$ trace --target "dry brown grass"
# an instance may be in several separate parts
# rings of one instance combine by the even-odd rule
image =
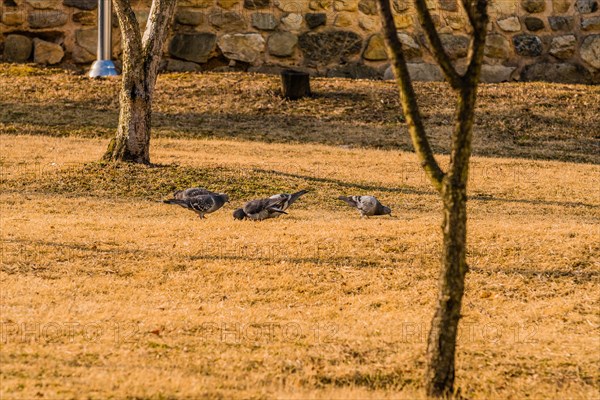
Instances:
[[[243,73],[174,74],[161,75],[157,87],[154,118],[154,137],[242,139],[256,141],[284,143],[315,143],[361,147],[412,150],[399,110],[397,90],[393,82],[316,79],[311,83],[315,97],[294,102],[282,100],[278,94],[280,85],[278,77]],[[600,163],[600,86],[568,85],[538,83],[481,85],[475,129],[475,151],[478,155],[562,160],[567,161]],[[82,76],[68,75],[57,70],[46,70],[0,65],[0,133],[65,136],[108,137],[115,131],[118,108],[118,80],[90,80]],[[448,86],[442,83],[417,83],[416,87],[426,124],[436,151],[446,152],[452,122],[454,98]]]
[[[333,122],[323,121],[321,134],[290,144],[213,138],[200,140],[163,137],[152,142],[154,168],[132,166],[102,167],[95,163],[107,144],[105,139],[88,137],[112,117],[115,109],[100,100],[114,88],[111,83],[87,82],[87,93],[78,78],[50,75],[43,88],[18,101],[3,99],[1,132],[11,131],[6,115],[19,111],[29,122],[25,131],[36,135],[0,135],[1,174],[0,398],[141,398],[145,399],[228,398],[421,399],[426,334],[436,293],[440,239],[440,205],[410,153],[394,150],[330,146],[337,141]],[[507,398],[597,398],[600,387],[600,247],[598,240],[600,221],[599,165],[582,163],[599,157],[588,149],[577,154],[577,163],[475,156],[470,185],[469,273],[458,352],[457,384],[469,399]],[[173,190],[196,183],[232,193],[232,203],[203,222],[184,210],[157,202]],[[294,205],[289,216],[261,223],[234,221],[230,212],[248,198],[299,188],[313,190]],[[33,98],[46,95],[63,102],[69,87],[81,96],[101,99],[86,103],[95,110],[87,126],[82,120],[51,119],[51,105],[34,119]],[[373,193],[393,208],[397,216],[364,220],[334,197],[343,193]],[[164,136],[188,130],[191,120],[178,125],[171,116],[158,131]],[[539,142],[539,152],[564,160],[562,147]],[[591,134],[578,128],[568,132],[566,144]],[[352,128],[350,137],[363,138],[361,128],[378,135],[366,124]],[[188,107],[213,107],[194,94]],[[238,135],[243,131],[240,119],[227,125]],[[487,144],[489,150],[504,148],[501,140]],[[26,77],[32,86],[43,84],[40,77]],[[163,96],[168,90],[170,77],[162,77]],[[191,76],[180,76],[182,87],[193,82]],[[392,90],[386,83],[358,83],[381,86],[386,93]],[[213,76],[219,79],[243,79],[242,75]],[[595,89],[564,86],[553,91]],[[275,85],[270,78],[261,78],[259,85]],[[582,114],[575,113],[570,121],[576,127]],[[334,84],[324,80],[317,87]]]

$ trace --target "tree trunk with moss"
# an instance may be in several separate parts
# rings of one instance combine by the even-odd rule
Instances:
[[[443,224],[442,267],[440,273],[437,304],[429,335],[427,350],[426,390],[429,397],[452,397],[454,393],[456,343],[466,276],[468,269],[466,258],[467,234],[467,185],[472,142],[472,135],[477,89],[483,56],[487,22],[487,0],[463,0],[463,5],[473,30],[469,51],[469,63],[466,72],[461,75],[456,71],[442,44],[424,0],[415,0],[416,10],[435,59],[441,67],[447,81],[456,93],[457,103],[448,171],[441,169],[435,158],[427,137],[406,63],[401,43],[398,38],[389,0],[379,0],[386,42],[401,95],[401,103],[415,150],[428,177],[440,195],[443,207]]]
[[[123,65],[122,78],[122,84],[119,97],[120,103],[120,110],[118,126],[115,137],[111,141],[103,158],[108,161],[125,161],[146,164],[150,164],[149,150],[150,146],[152,106],[153,95],[163,48],[176,6],[176,0],[153,0],[143,38],[140,32],[139,26],[129,0],[113,0],[116,15],[119,22],[123,52],[122,61]]]

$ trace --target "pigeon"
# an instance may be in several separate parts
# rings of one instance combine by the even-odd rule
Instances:
[[[193,211],[202,219],[205,219],[204,215],[215,212],[223,206],[227,202],[229,202],[229,197],[225,194],[209,194],[205,195],[201,195],[189,197],[182,199],[175,198],[163,201],[167,204],[175,204]]]
[[[280,194],[274,195],[268,198],[253,200],[245,204],[243,208],[240,208],[234,211],[233,215],[235,219],[239,220],[248,219],[261,221],[265,219],[274,218],[278,217],[282,214],[288,214],[285,210],[291,206],[297,199],[308,192],[307,190],[302,190],[292,194]]]
[[[200,187],[193,187],[195,188],[190,188],[183,190],[179,190],[175,192],[174,191],[173,197],[176,199],[183,200],[190,197],[194,197],[202,195],[214,195],[223,194],[221,193],[216,193]]]
[[[337,198],[343,201],[349,205],[359,210],[361,217],[365,217],[381,215],[391,215],[392,210],[388,207],[384,206],[373,196],[341,196]]]

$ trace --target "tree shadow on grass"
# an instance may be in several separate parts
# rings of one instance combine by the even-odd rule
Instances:
[[[561,279],[565,278],[570,279],[574,279],[584,283],[600,279],[600,271],[596,270],[570,269],[551,269],[547,270],[517,267],[511,266],[513,267],[502,268],[486,269],[478,267],[470,267],[470,272],[479,273],[485,275],[497,275],[499,272],[507,275],[520,275],[527,278],[538,278]]]
[[[399,120],[401,113],[395,109],[376,110],[364,109],[364,102],[370,99],[367,94],[338,91],[321,91],[316,94],[315,100],[322,99],[330,103],[338,99],[347,105],[340,108],[340,113],[321,113],[318,103],[296,109],[288,104],[280,112],[276,108],[261,112],[259,106],[250,109],[245,113],[211,111],[207,112],[168,112],[155,110],[153,114],[153,130],[155,137],[236,139],[272,143],[311,143],[337,146],[341,145],[413,152],[413,147],[404,124]],[[477,118],[474,130],[474,155],[490,157],[503,157],[576,162],[600,164],[599,154],[600,142],[597,138],[576,134],[586,128],[577,121],[557,116],[525,114],[518,118],[512,110],[501,110],[493,118],[483,114]],[[6,102],[0,103],[0,134],[33,134],[57,136],[110,137],[116,128],[119,110],[111,103],[88,100],[75,102],[65,99],[50,105],[17,104]],[[448,154],[451,114],[443,110],[429,110],[426,114],[425,123],[434,151],[438,154]],[[541,134],[549,126],[554,127],[553,133]],[[363,105],[353,110],[352,104]],[[538,132],[529,138],[529,132]]]
[[[407,194],[425,196],[438,196],[436,192],[432,190],[425,190],[408,187],[395,188],[369,184],[349,182],[331,178],[316,177],[305,175],[282,172],[280,171],[255,169],[255,171],[298,179],[302,179],[311,182],[315,182],[323,184],[333,185],[346,188],[357,189],[368,192],[373,191],[389,193]],[[510,199],[494,196],[483,195],[468,196],[469,201],[491,201],[513,203],[519,203],[535,205],[571,207],[583,207],[593,209],[600,209],[600,205],[579,202],[557,201],[551,201],[539,199]]]

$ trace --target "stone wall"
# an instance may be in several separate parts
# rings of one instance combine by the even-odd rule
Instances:
[[[169,71],[234,70],[276,72],[281,68],[290,67],[306,70],[318,76],[369,78],[389,77],[388,63],[375,0],[179,0],[178,8],[166,47],[163,68]],[[535,80],[594,83],[600,82],[600,13],[598,0],[490,0],[490,21],[483,73],[484,81]],[[95,59],[97,0],[0,0],[2,4],[0,22],[0,52],[4,62],[33,62],[45,64],[67,63],[84,67]],[[414,78],[420,80],[441,80],[441,73],[434,63],[423,35],[418,25],[412,0],[393,0],[396,22]],[[456,0],[430,0],[428,4],[449,55],[460,68],[465,63],[469,41],[466,15]],[[133,4],[142,29],[148,14],[150,0],[141,0]],[[114,55],[117,60],[120,52],[118,26],[114,19]]]

